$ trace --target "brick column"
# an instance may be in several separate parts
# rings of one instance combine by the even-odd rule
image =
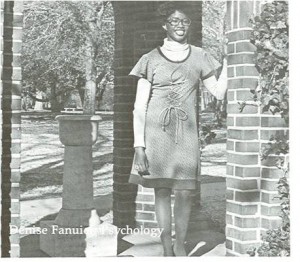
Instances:
[[[3,257],[18,257],[20,253],[19,239],[19,235],[15,234],[10,236],[9,225],[20,226],[20,210],[19,193],[20,171],[21,110],[21,53],[22,29],[23,20],[22,11],[22,2],[5,1],[1,1],[1,17],[3,24],[1,28],[1,50],[1,80],[0,86],[2,95],[1,100],[2,148],[1,185],[2,195],[1,224],[2,228],[1,235],[2,244],[1,248]]]
[[[287,129],[281,117],[262,114],[259,107],[254,105],[247,105],[240,113],[238,102],[248,101],[253,103],[252,95],[249,90],[257,88],[258,73],[255,67],[255,47],[249,41],[252,29],[249,23],[250,16],[260,11],[260,3],[253,1],[227,1],[227,24],[228,28],[227,35],[229,42],[228,48],[229,52],[228,61],[228,105],[227,109],[228,115],[228,133],[227,150],[228,154],[227,173],[227,180],[226,245],[228,255],[244,255],[250,247],[260,245],[261,235],[267,229],[276,226],[281,221],[278,216],[280,207],[278,201],[274,201],[279,174],[272,157],[262,163],[260,159],[260,150],[263,144],[267,142],[272,134],[279,130],[283,131]]]
[[[137,2],[112,2],[114,8],[115,18],[115,66],[114,111],[114,181],[113,203],[114,224],[121,227],[128,225],[142,225],[149,227],[157,227],[154,209],[154,190],[145,188],[128,183],[134,152],[133,147],[133,116],[132,114],[136,91],[136,81],[129,77],[128,74],[140,57],[154,48],[163,43],[163,39],[165,35],[156,12],[158,5],[163,2]],[[201,2],[184,2],[185,5],[190,5],[194,18],[190,42],[199,46],[201,43]]]

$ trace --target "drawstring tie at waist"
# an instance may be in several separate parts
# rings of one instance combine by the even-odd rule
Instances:
[[[173,105],[169,105],[168,107],[164,108],[161,112],[159,116],[159,122],[160,122],[162,126],[162,130],[165,131],[165,127],[169,125],[171,121],[171,114],[172,110],[174,111],[176,118],[176,129],[175,142],[177,145],[178,141],[178,130],[180,122],[180,121],[184,121],[187,120],[188,116],[186,112],[181,108],[179,106]]]

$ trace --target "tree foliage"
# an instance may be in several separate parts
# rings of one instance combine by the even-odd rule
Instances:
[[[95,50],[93,59],[96,70],[96,80],[99,88],[101,81],[110,81],[111,74],[110,70],[113,58],[114,42],[114,33],[113,10],[109,3],[101,1],[36,1],[30,2],[24,1],[24,8],[23,52],[23,73],[24,91],[33,94],[38,90],[46,92],[51,89],[50,100],[74,90],[79,90],[82,100],[86,78],[86,62],[88,58],[86,51],[86,44],[89,39],[92,43]],[[99,27],[94,30],[91,29],[91,20],[97,23],[101,22]],[[99,20],[96,16],[103,6],[104,8]]]
[[[224,39],[225,25],[224,20],[226,12],[226,1],[212,1],[203,1],[202,8],[202,44],[203,48],[209,52],[215,58],[216,58],[221,64],[224,56]],[[215,114],[215,119],[216,123],[215,127],[223,127],[226,120],[226,99],[223,101],[217,101],[216,99],[212,99],[212,102],[207,105]],[[210,129],[214,128],[212,126]]]
[[[274,1],[274,2],[266,4],[260,16],[253,17],[252,22],[254,30],[250,41],[257,47],[257,59],[256,66],[260,75],[260,79],[258,87],[252,91],[255,100],[260,100],[262,107],[262,112],[270,112],[273,114],[280,113],[287,123],[289,122],[289,89],[288,85],[289,73],[288,52],[289,48],[289,40],[288,7],[288,3],[284,1]]]
[[[251,41],[257,48],[257,57],[256,66],[260,75],[259,83],[256,89],[252,91],[254,98],[258,103],[257,105],[261,106],[262,113],[269,112],[273,114],[280,114],[288,125],[289,122],[289,88],[288,84],[289,76],[289,65],[288,60],[289,40],[288,31],[289,27],[288,20],[288,3],[284,1],[274,1],[264,5],[261,14],[251,20],[254,29],[252,34]],[[268,230],[262,237],[262,244],[257,248],[250,249],[248,253],[252,256],[290,256],[290,198],[288,178],[289,170],[289,164],[287,156],[289,153],[289,138],[287,134],[283,135],[278,132],[275,136],[270,137],[269,142],[262,148],[261,159],[267,159],[270,155],[277,156],[276,167],[282,170],[283,174],[278,183],[278,197],[281,202],[281,212],[282,224],[277,228]],[[241,110],[248,104],[244,102]]]

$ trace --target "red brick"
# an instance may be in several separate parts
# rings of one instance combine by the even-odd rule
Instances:
[[[121,202],[114,201],[113,203],[113,207],[115,210],[122,211],[131,211],[129,210],[135,211],[137,209],[137,205],[133,202],[125,202],[119,203]]]
[[[114,148],[128,148],[133,147],[133,139],[134,141],[133,137],[127,139],[117,138],[117,136],[115,133],[113,143]]]
[[[272,204],[276,204],[281,203],[281,201],[278,197],[280,196],[276,193],[277,194],[269,193],[262,192],[261,195],[261,201],[265,203]]]
[[[260,168],[258,167],[235,167],[235,175],[239,177],[260,177]]]
[[[134,154],[134,149],[132,148],[120,148],[117,150],[115,150],[114,155],[118,157],[125,157],[132,156],[133,158]]]
[[[254,117],[236,117],[236,126],[251,126],[249,127],[254,126],[260,126],[260,118],[258,117],[252,116]]]
[[[153,204],[143,204],[143,210],[146,211],[153,211],[154,213],[155,209],[155,205]]]
[[[258,139],[258,131],[256,130],[244,130],[228,129],[228,138],[242,140],[254,140]]]
[[[114,124],[113,124],[115,129],[124,130],[128,131],[129,130],[133,130],[133,124],[130,120],[130,122],[114,122]]]
[[[12,201],[10,210],[11,214],[20,214],[20,202],[13,202]]]
[[[16,169],[20,168],[21,164],[21,160],[20,157],[18,158],[13,158],[11,159],[10,168],[12,169]]]
[[[232,13],[233,17],[233,29],[237,29],[239,27],[238,22],[238,1],[233,1],[233,15]],[[242,34],[241,36],[243,36]]]
[[[229,41],[229,43],[232,42],[239,40],[246,40],[250,39],[251,34],[252,30],[245,30],[241,29],[243,30],[228,33],[227,36],[227,37]]]
[[[243,1],[239,2],[239,9],[240,7],[239,14],[239,27],[249,27],[253,26],[251,25],[249,19],[250,21],[251,16],[253,16],[253,12],[254,6],[253,7],[254,2],[252,1]]]
[[[237,79],[228,79],[228,88],[229,90],[234,89],[240,88],[255,89],[257,86],[258,80],[255,78],[241,78]]]
[[[11,199],[19,199],[20,197],[20,188],[18,187],[11,187],[10,194]]]
[[[267,216],[279,216],[281,212],[281,207],[279,206],[269,206],[261,205],[261,214]]]
[[[241,110],[241,106],[238,104],[227,104],[227,113],[230,114],[257,114],[259,111],[257,106],[251,105],[247,105]]]
[[[287,123],[285,122],[283,118],[275,117],[269,116],[271,117],[262,117],[261,120],[261,126],[264,127],[287,127]]]
[[[227,224],[232,225],[233,225],[233,216],[231,215],[226,214],[226,224],[229,225]]]
[[[283,173],[284,172],[276,167],[272,168],[262,168],[261,175],[262,173],[262,178],[278,178],[278,180],[281,176],[282,178]]]
[[[236,50],[237,54],[239,52],[255,52],[256,50],[256,46],[249,42],[239,42],[237,43],[236,44]]]
[[[13,258],[19,258],[20,256],[20,245],[15,245],[17,246],[11,246],[10,249],[9,254],[10,252],[10,257]]]
[[[127,167],[129,166],[125,167],[122,167],[114,165],[113,164],[113,169],[114,173],[118,174],[118,176],[128,176],[128,174],[129,174],[131,170],[131,166]]]
[[[235,68],[233,67],[228,67],[227,70],[227,76],[230,77],[235,77]]]
[[[235,52],[235,43],[229,43],[227,47],[228,54],[231,54]]]
[[[140,190],[141,188],[142,192],[153,193],[154,193],[154,189],[152,188],[148,188],[140,186]]]
[[[11,83],[9,80],[8,82],[4,81],[2,82],[3,86],[3,95],[5,95],[7,89],[8,93],[6,94],[10,96],[12,95],[15,95],[20,96],[21,94],[22,87],[21,83]]]
[[[136,199],[137,202],[152,202],[150,203],[154,202],[155,198],[154,200],[154,195],[150,194],[152,195],[148,194],[147,195],[145,194],[138,194],[137,198]]]
[[[275,219],[268,219],[262,218],[261,221],[261,227],[268,229],[274,229],[280,227],[282,224],[282,220],[281,218]]]
[[[227,187],[237,189],[243,190],[247,190],[258,189],[258,181],[255,179],[248,179],[246,180],[233,178],[229,177],[231,178],[226,178],[226,183]]]
[[[230,153],[228,153],[227,156],[227,161],[228,163],[232,163],[242,165],[254,165],[258,164],[258,155],[242,155]]]
[[[10,150],[11,148],[11,153],[14,154],[20,154],[21,152],[21,144],[19,143],[12,143],[11,146]]]
[[[266,190],[273,191],[277,191],[278,181],[273,181],[263,180],[262,178],[261,183],[261,189]]]
[[[237,66],[236,69],[236,76],[258,76],[258,72],[254,65],[252,66]]]
[[[11,244],[15,244],[13,245],[18,244],[20,243],[20,234],[11,234],[9,238],[10,238],[10,239]]]
[[[115,112],[114,115],[114,119],[113,117],[114,123],[117,122],[125,122],[125,123],[129,122],[133,122],[133,112],[132,111],[128,112]]]
[[[113,193],[113,197],[114,201],[127,202],[131,201],[135,201],[136,197],[136,192],[130,192],[126,193],[122,192],[118,192],[114,191]]]
[[[257,247],[257,249],[260,245],[260,243],[258,239],[257,238],[258,243],[245,244],[237,242],[234,243],[234,251],[240,254],[247,254],[247,251],[255,247]]]
[[[281,137],[282,136],[287,135],[287,136],[289,135],[289,131],[287,130],[261,130],[261,139],[264,140],[269,140],[271,136],[276,136],[276,135]]]
[[[144,228],[158,228],[158,225],[156,221],[150,222],[146,221],[148,222],[143,222]]]
[[[229,150],[234,150],[234,141],[227,140],[227,144],[226,149]]]
[[[235,194],[235,201],[244,202],[259,202],[260,200],[260,193],[258,192],[243,192],[237,191]]]
[[[3,68],[3,72],[2,79],[5,80],[9,80],[13,79],[11,80],[21,81],[22,79],[22,73],[20,68],[13,68],[15,69],[7,68]]]
[[[244,89],[246,90],[237,90],[236,93],[236,98],[237,100],[246,101],[254,101],[253,96],[253,95],[250,91],[249,89]]]
[[[128,139],[133,138],[133,132],[134,131],[130,130],[125,131],[127,130],[118,129],[114,129],[114,133],[113,131],[114,137],[118,137],[120,139]]]
[[[226,243],[225,246],[226,244],[226,249],[228,249],[232,250],[233,248],[233,242],[231,241],[232,240],[226,239]]]
[[[137,212],[136,215],[136,219],[139,220],[144,220],[155,221],[155,213],[149,213]]]
[[[19,55],[15,55],[14,53],[13,57],[11,54],[4,54],[3,57],[4,61],[3,65],[4,67],[8,66],[19,67],[21,66],[21,56]],[[12,58],[12,62],[11,60]]]
[[[135,192],[136,190],[136,185],[135,185],[131,183],[118,183],[114,182],[113,185],[113,190],[114,190],[120,193],[125,192]]]
[[[260,224],[260,219],[258,217],[254,218],[240,217],[235,217],[234,222],[235,222],[234,225],[241,228],[258,228]]]
[[[114,164],[118,166],[119,166],[131,167],[132,165],[133,158],[132,160],[132,158],[128,158],[114,157]]]
[[[235,91],[233,90],[229,90],[227,93],[227,100],[230,101],[234,101],[235,99]]]
[[[280,156],[268,156],[267,158],[261,161],[261,164],[264,166],[268,166],[273,167],[271,166],[276,166],[276,163],[278,159],[284,159],[284,157]]]
[[[6,111],[7,110],[21,110],[21,99],[14,99],[10,100],[6,99],[3,99],[2,108],[2,110]]]
[[[228,65],[243,64],[253,64],[255,63],[255,59],[254,54],[232,54],[228,56]]]
[[[234,238],[241,241],[248,241],[255,240],[257,239],[257,235],[256,230],[242,231],[239,230],[234,228],[227,227],[226,232],[226,236],[229,237]]]
[[[226,199],[230,200],[234,200],[234,190],[228,189],[226,191]]]
[[[126,95],[122,94],[124,95],[114,95],[114,103],[134,103],[135,99],[135,94],[130,94]]]
[[[235,151],[238,152],[259,152],[260,148],[260,144],[257,142],[236,142],[235,147]]]
[[[227,126],[234,126],[234,117],[227,117]]]
[[[21,224],[20,217],[11,217],[11,225],[16,225],[14,226],[20,227]]]
[[[11,171],[11,182],[14,183],[19,183],[21,178],[21,174],[19,170],[17,171]]]
[[[229,164],[227,164],[226,171],[226,175],[231,176],[235,175],[234,174],[234,166],[232,166]]]
[[[114,104],[114,112],[128,112],[133,111],[134,107],[135,106],[131,103],[127,104],[129,103],[117,103],[119,104]]]

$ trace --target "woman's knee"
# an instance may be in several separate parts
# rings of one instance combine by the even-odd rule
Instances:
[[[164,198],[170,197],[171,195],[171,189],[169,188],[154,188],[155,193],[155,197]]]
[[[173,191],[175,192],[175,197],[179,197],[183,199],[188,200],[193,198],[193,190],[177,190]]]

